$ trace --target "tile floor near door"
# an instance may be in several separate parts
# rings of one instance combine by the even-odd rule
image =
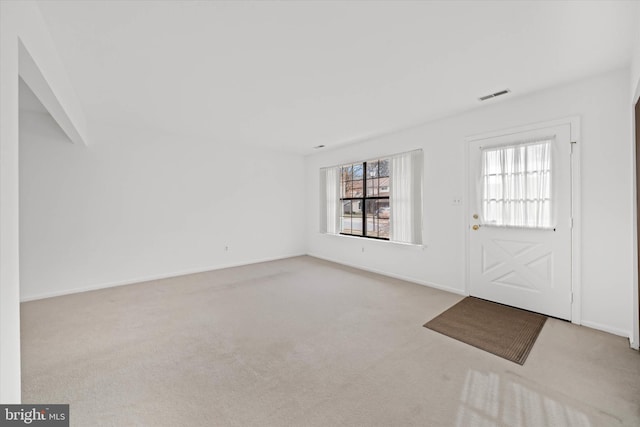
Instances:
[[[356,425],[379,426],[640,426],[640,354],[630,349],[627,339],[549,318],[523,367],[426,329],[421,325],[463,298],[453,294],[337,265],[309,257],[299,257],[283,260],[41,300],[22,304],[23,402],[28,403],[70,403],[71,426],[352,426]]]

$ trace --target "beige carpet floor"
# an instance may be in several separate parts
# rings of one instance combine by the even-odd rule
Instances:
[[[459,301],[463,297],[425,287],[344,267],[308,256],[35,301],[22,304],[23,401],[31,403],[70,403],[72,426],[579,426],[640,426],[640,354],[630,349],[626,339],[549,318],[523,367],[422,327],[424,323]]]

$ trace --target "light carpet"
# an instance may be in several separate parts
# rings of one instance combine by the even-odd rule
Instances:
[[[434,289],[357,270],[309,257],[295,258],[35,301],[22,304],[23,402],[70,403],[72,426],[493,426],[640,426],[640,358],[625,339],[549,318],[525,366],[520,366],[421,327],[423,323],[459,301],[463,297]]]

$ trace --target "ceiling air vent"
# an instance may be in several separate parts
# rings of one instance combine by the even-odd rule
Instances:
[[[509,89],[505,89],[505,90],[500,91],[487,95],[477,98],[481,101],[483,101],[499,96],[509,93],[510,91]]]

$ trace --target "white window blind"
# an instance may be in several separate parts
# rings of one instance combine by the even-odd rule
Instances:
[[[337,234],[340,232],[340,177],[340,167],[330,167],[320,169],[320,233]]]
[[[482,149],[481,204],[482,221],[484,225],[496,226],[549,229],[553,227],[552,170],[552,138],[545,139],[515,145]]]
[[[390,240],[403,243],[422,244],[422,208],[423,154],[422,150],[415,150],[390,157],[390,197],[391,227]]]

